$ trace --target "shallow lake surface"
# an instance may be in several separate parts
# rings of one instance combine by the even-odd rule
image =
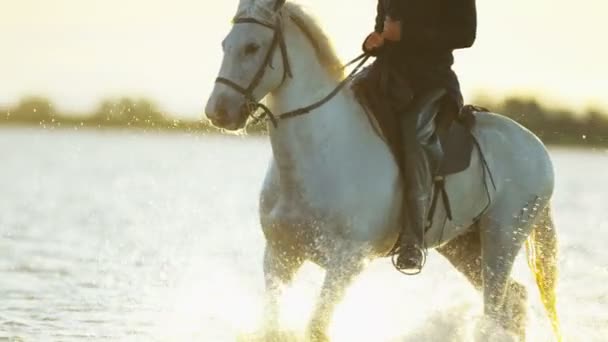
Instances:
[[[0,341],[234,341],[237,335],[255,330],[259,322],[263,286],[261,262],[264,243],[257,219],[257,196],[271,151],[265,138],[203,136],[103,131],[0,129]],[[331,333],[334,341],[467,341],[482,309],[480,295],[440,256],[433,252],[422,275],[407,278],[394,271],[388,260],[375,261],[353,285],[337,311]],[[608,150],[552,149],[557,177],[554,212],[561,243],[558,301],[566,341],[608,341]],[[284,299],[283,326],[298,332],[303,329],[322,278],[322,271],[314,265],[305,265]],[[525,260],[520,256],[513,274],[529,288],[529,341],[552,341],[551,331]]]

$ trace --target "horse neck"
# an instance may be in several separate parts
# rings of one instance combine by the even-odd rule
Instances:
[[[350,91],[343,90],[325,104],[305,115],[279,122],[278,128],[270,128],[270,138],[274,156],[283,180],[302,181],[303,174],[308,170],[328,165],[327,161],[342,157],[347,158],[351,153],[356,153],[364,136],[372,131],[364,113]],[[311,44],[301,31],[292,24],[287,26],[285,37],[288,45],[288,54],[294,78],[287,79],[283,85],[268,97],[269,108],[275,113],[282,113],[310,105],[321,99],[333,90],[339,83],[321,64]]]

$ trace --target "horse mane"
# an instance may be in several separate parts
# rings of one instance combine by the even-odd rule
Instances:
[[[290,20],[294,22],[298,29],[302,31],[315,50],[316,55],[320,63],[331,76],[340,82],[344,78],[344,74],[341,61],[336,52],[334,47],[329,38],[322,29],[316,19],[299,4],[288,2],[281,9],[278,14],[259,3],[259,1],[242,1],[235,17],[250,16],[269,23],[273,23],[277,15],[281,15],[281,22],[286,23]]]
[[[312,45],[321,64],[331,76],[338,80],[342,80],[344,76],[341,59],[337,56],[336,51],[331,41],[314,17],[303,9],[301,5],[289,2],[285,4],[283,14],[283,19],[290,18],[295,23],[308,39]]]

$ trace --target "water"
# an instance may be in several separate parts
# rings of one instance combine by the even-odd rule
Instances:
[[[114,131],[46,131],[23,129],[2,129],[0,137],[0,341],[234,341],[236,336],[254,330],[259,322],[262,285],[261,260],[264,241],[257,222],[257,196],[270,151],[265,138],[204,137],[181,134],[151,134]],[[466,341],[481,310],[481,298],[449,264],[433,252],[422,276],[406,278],[393,271],[387,260],[374,262],[352,287],[337,312],[331,332],[334,341]],[[552,150],[557,172],[557,189],[554,206],[561,241],[559,307],[567,341],[605,341],[608,337],[608,215],[606,207],[608,151]],[[284,299],[283,326],[301,332],[323,274],[316,266],[306,265]],[[520,257],[513,274],[530,288],[529,341],[551,341],[552,336],[529,271]]]

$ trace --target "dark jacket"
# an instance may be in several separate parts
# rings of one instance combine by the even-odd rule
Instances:
[[[477,20],[475,0],[378,0],[375,32],[382,32],[386,16],[401,22],[401,40],[397,42],[387,42],[379,58],[385,60],[396,72],[403,73],[410,82],[414,95],[422,93],[426,90],[439,87],[446,88],[450,97],[459,108],[463,105],[459,82],[451,67],[454,61],[453,50],[471,47],[476,37]]]

